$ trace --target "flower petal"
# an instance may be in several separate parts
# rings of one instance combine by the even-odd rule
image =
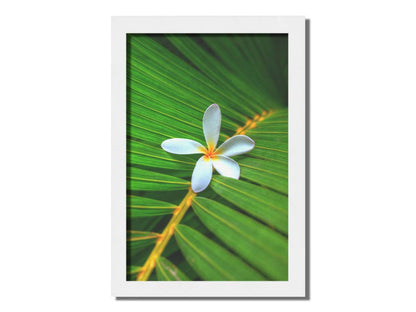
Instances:
[[[193,191],[196,193],[200,192],[207,188],[211,180],[212,176],[212,163],[211,159],[204,156],[202,156],[197,162],[193,171],[191,182],[191,186]]]
[[[205,138],[208,148],[213,150],[216,146],[218,141],[220,131],[221,123],[221,112],[219,106],[216,104],[211,104],[206,110],[204,114],[203,121],[203,130]]]
[[[213,165],[214,167],[217,171],[219,173],[223,176],[233,178],[238,180],[240,176],[240,168],[237,162],[230,158],[226,156],[217,156],[213,158]]]
[[[254,148],[255,144],[255,143],[252,139],[247,136],[243,135],[235,135],[224,142],[216,151],[217,155],[220,155],[229,156],[229,157],[238,155],[246,153],[250,151]]]
[[[161,145],[162,149],[170,153],[177,154],[191,154],[204,153],[205,147],[201,144],[195,141],[189,139],[175,138],[173,139],[169,139],[164,141]]]

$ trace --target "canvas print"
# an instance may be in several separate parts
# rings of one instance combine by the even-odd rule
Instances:
[[[126,281],[288,281],[288,163],[288,36],[284,34],[159,34],[155,35],[127,34],[127,127],[127,186]]]

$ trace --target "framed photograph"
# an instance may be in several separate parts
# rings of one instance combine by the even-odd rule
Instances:
[[[301,17],[113,17],[112,24],[112,294],[117,297],[305,297],[305,19]]]

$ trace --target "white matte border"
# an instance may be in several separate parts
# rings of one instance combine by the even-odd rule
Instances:
[[[305,17],[112,17],[112,24],[112,222],[112,278],[111,283],[112,295],[118,297],[306,297],[305,210],[305,47]],[[126,281],[126,153],[126,37],[128,33],[255,33],[277,33],[288,34],[289,48],[289,162],[289,281],[243,282],[212,282],[198,281],[194,282]]]

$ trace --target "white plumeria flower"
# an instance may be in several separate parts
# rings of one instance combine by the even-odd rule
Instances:
[[[228,139],[220,146],[216,148],[220,132],[221,122],[221,112],[218,104],[211,104],[204,113],[203,122],[203,130],[207,146],[206,148],[198,142],[189,139],[177,138],[165,140],[161,145],[162,149],[170,153],[177,154],[196,154],[200,153],[204,154],[196,163],[192,176],[191,184],[192,190],[196,193],[203,191],[208,187],[212,177],[213,168],[223,176],[239,179],[240,175],[240,168],[237,162],[229,157],[246,153],[250,151],[254,148],[255,144],[253,140],[247,136],[243,135],[236,135]]]

